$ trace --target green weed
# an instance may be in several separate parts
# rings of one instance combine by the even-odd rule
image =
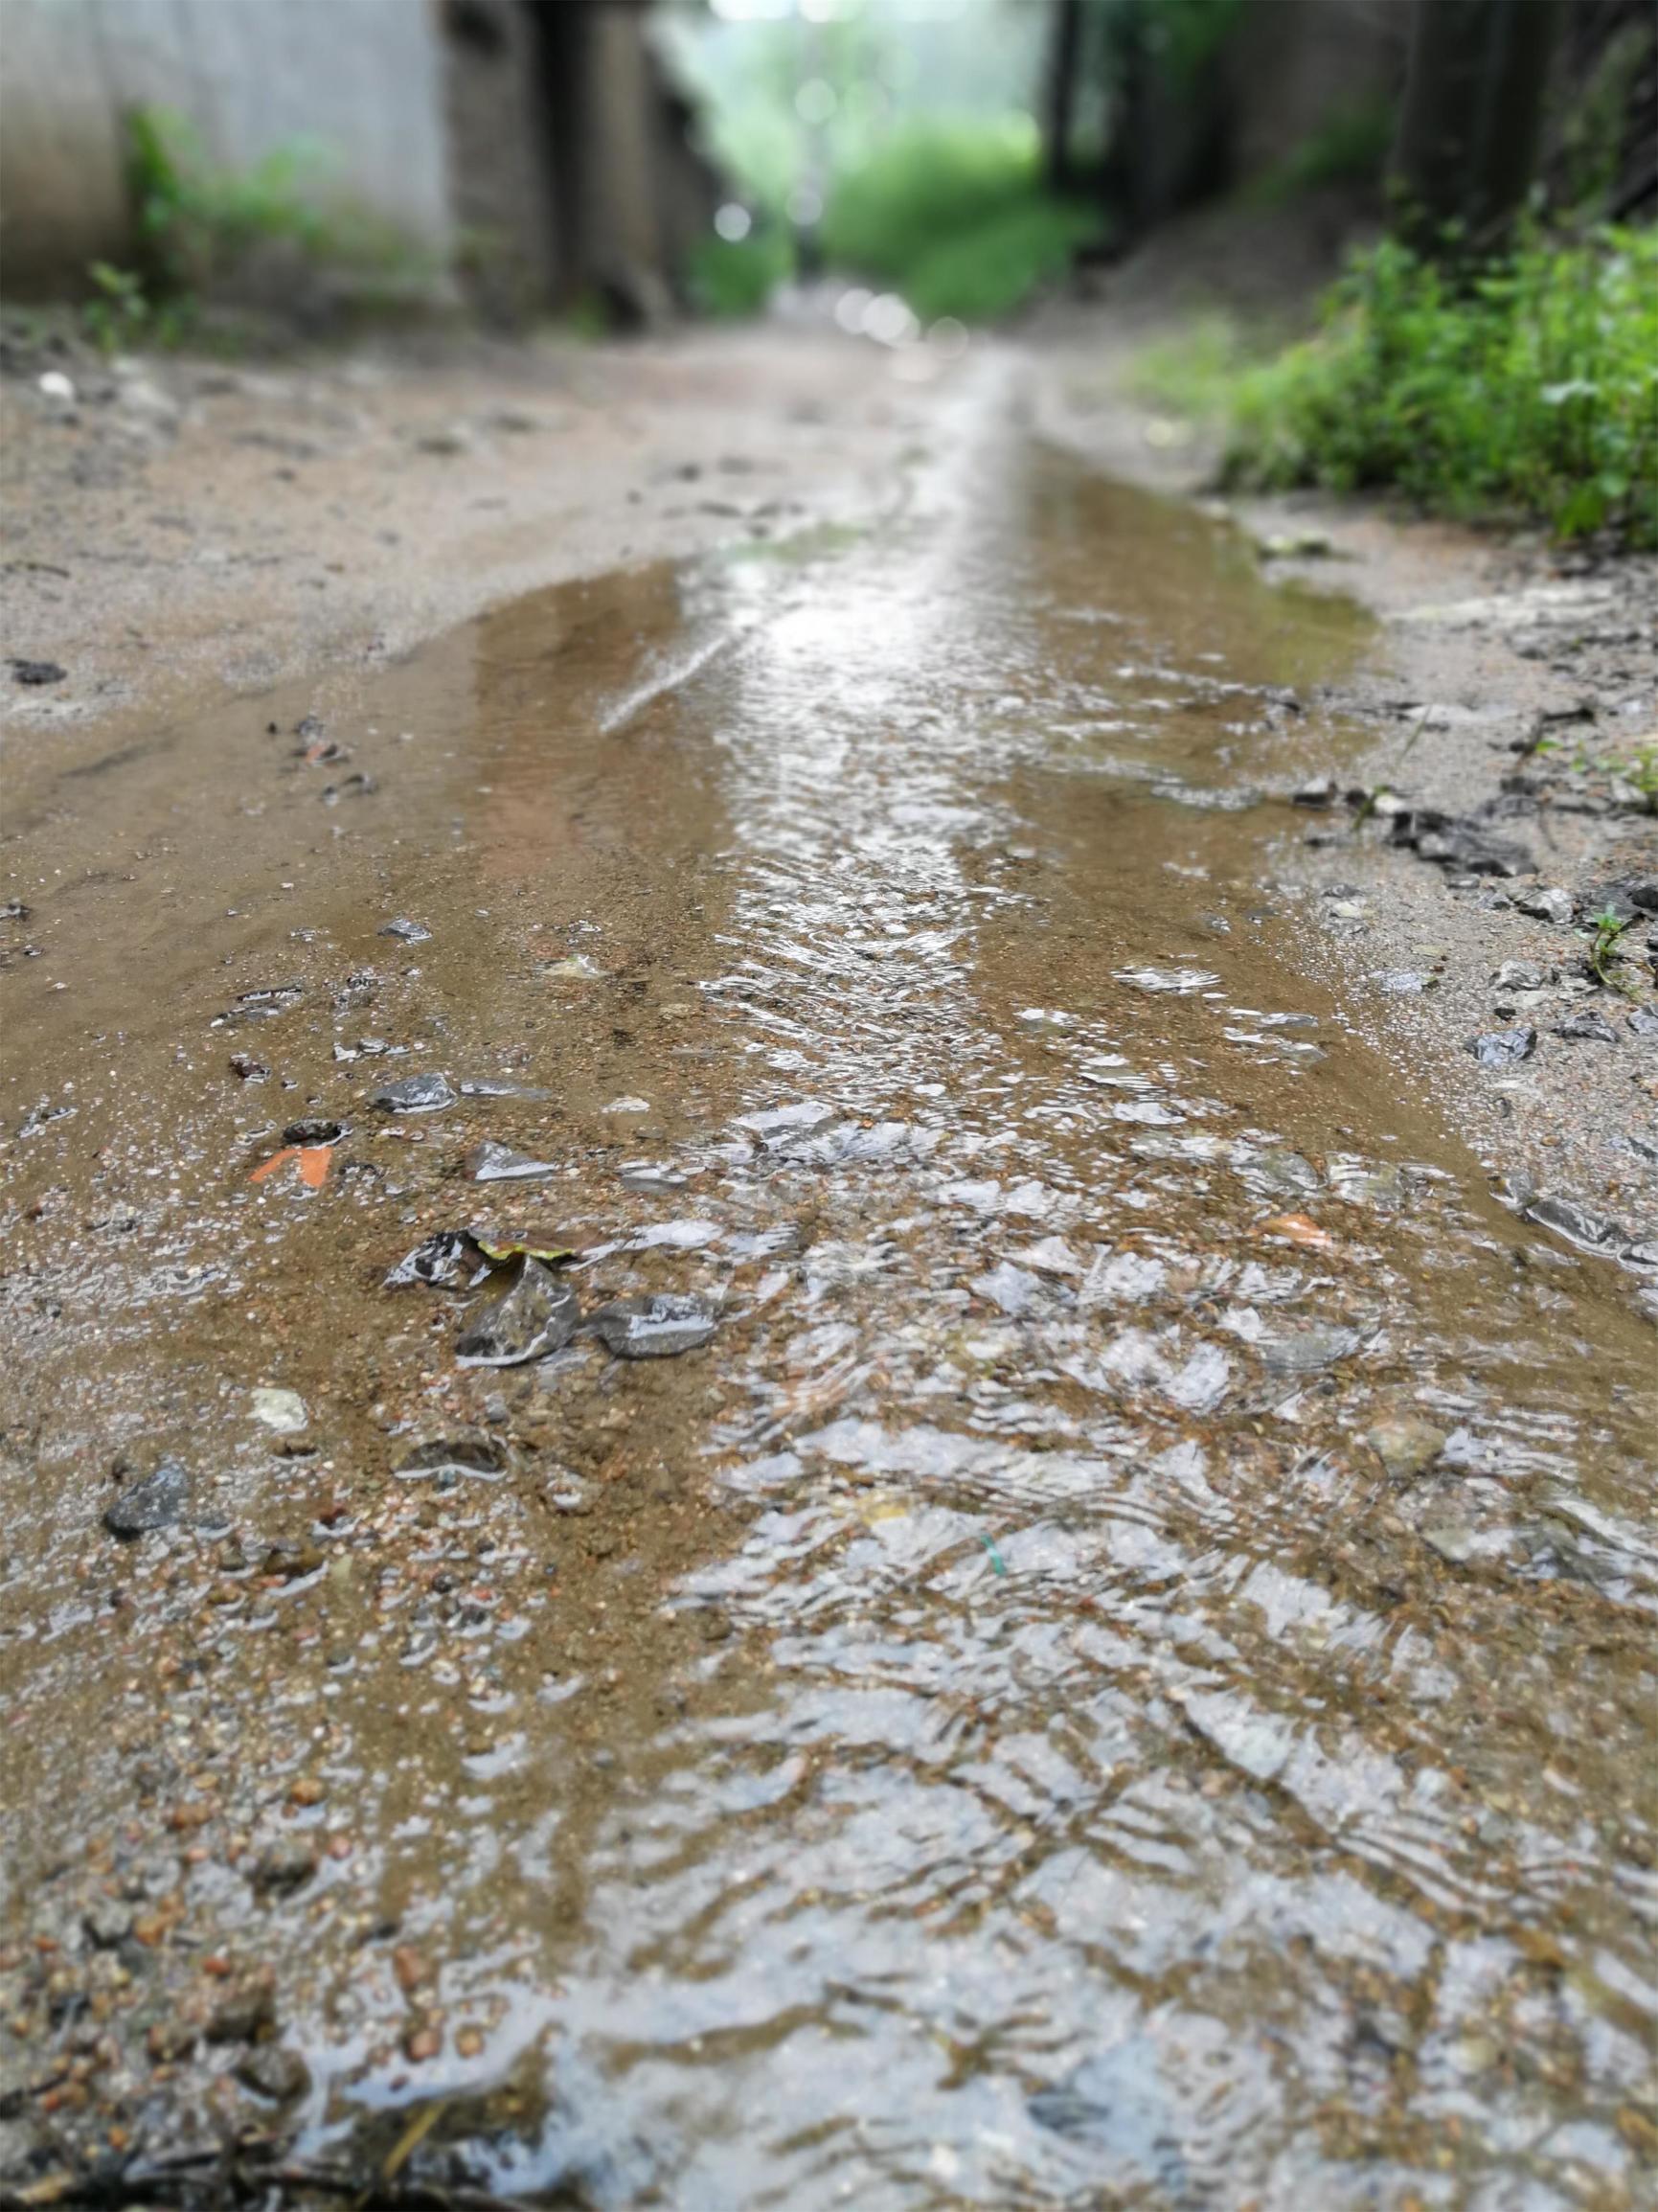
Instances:
[[[147,343],[166,345],[176,342],[180,332],[176,311],[170,306],[159,307],[147,296],[143,280],[136,271],[125,270],[97,260],[88,265],[87,276],[94,289],[93,297],[83,304],[79,317],[87,336],[103,353],[110,354]]]
[[[1587,957],[1592,975],[1605,988],[1619,990],[1624,988],[1624,980],[1607,973],[1607,963],[1624,957],[1618,949],[1620,940],[1631,923],[1609,908],[1591,919],[1594,931]]]
[[[1431,510],[1470,517],[1494,514],[1537,517],[1565,538],[1607,527],[1634,546],[1658,547],[1658,237],[1607,229],[1575,244],[1526,239],[1510,257],[1464,283],[1391,239],[1357,258],[1327,300],[1320,333],[1236,378],[1226,472],[1233,481],[1270,489],[1312,482],[1339,491],[1391,484]]]
[[[194,333],[205,301],[261,248],[283,247],[312,268],[349,272],[366,296],[377,283],[405,290],[433,272],[397,228],[331,191],[325,150],[300,141],[277,148],[242,171],[215,167],[187,121],[164,109],[139,106],[126,117],[128,187],[134,214],[136,267],[128,271],[97,262],[87,271],[95,294],[81,312],[88,334],[108,352],[132,343],[175,344]]]
[[[1646,748],[1631,760],[1622,764],[1619,770],[1623,779],[1637,794],[1647,812],[1658,814],[1658,750]]]

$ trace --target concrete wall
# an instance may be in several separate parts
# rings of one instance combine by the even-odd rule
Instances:
[[[442,0],[438,19],[444,37],[443,65],[451,210],[457,229],[459,273],[469,297],[490,318],[512,324],[533,313],[558,291],[567,221],[556,209],[552,143],[534,19],[517,0]]]
[[[395,223],[421,247],[446,253],[451,238],[441,55],[426,0],[0,0],[0,271],[9,291],[73,280],[93,257],[122,262],[130,241],[122,117],[134,104],[166,106],[190,118],[214,163],[242,169],[276,148],[303,138],[326,149],[330,186]]]

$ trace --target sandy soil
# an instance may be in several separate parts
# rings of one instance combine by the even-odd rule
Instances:
[[[1076,1970],[1071,1930],[1150,1925],[1212,1947],[1191,1915],[1189,1864],[1237,1876],[1240,1923],[1306,1879],[1331,1940],[1242,1945],[1226,2020],[1276,2024],[1196,2046],[1196,2140],[1214,2108],[1213,2049],[1274,2105],[1285,2023],[1346,2099],[1342,2132],[1284,2123],[1296,2160],[1261,2201],[1348,2202],[1396,2144],[1416,2171],[1415,2090],[1478,2036],[1510,2133],[1520,2098],[1581,2121],[1589,2083],[1606,2203],[1632,2202],[1651,2125],[1604,2020],[1568,2031],[1526,1977],[1563,1983],[1627,1938],[1631,1870],[1651,1865],[1636,1800],[1647,1684],[1647,1335],[1619,1266],[1652,1164],[1629,1149],[1647,1040],[1603,989],[1536,985],[1533,1057],[1508,1071],[1478,1066],[1462,1038],[1495,1019],[1486,981],[1497,956],[1568,969],[1584,946],[1511,904],[1533,878],[1434,865],[1305,777],[1467,813],[1576,682],[1600,760],[1650,699],[1622,601],[1636,571],[1529,600],[1494,552],[1374,515],[1314,516],[1330,546],[1290,588],[1249,536],[1315,512],[1254,510],[1214,526],[1073,465],[1065,448],[1187,484],[1193,452],[1149,444],[1111,382],[1110,326],[1047,332],[913,383],[884,354],[806,331],[705,335],[648,349],[333,361],[263,373],[139,365],[56,401],[26,360],[5,402],[16,558],[3,579],[11,707],[0,1433],[12,1939],[0,1935],[0,2172],[26,2174],[31,2201],[851,2201],[873,2170],[825,2130],[825,2100],[935,2130],[904,2069],[923,2032],[799,2062],[821,1981],[874,1962],[883,2022],[897,1986],[935,2005],[964,1868],[991,1862],[933,1793],[1013,1745],[1021,1780],[1007,1803],[1020,1870],[1045,1828],[1061,1851],[1054,1903],[994,1894],[965,1928],[965,1999],[1080,2048],[1130,1980],[1157,2021],[1215,1967],[1176,1948],[1147,1974]],[[1028,1749],[1103,1695],[1143,1712],[1080,1800],[1142,1763],[1160,1835],[1192,1821],[1166,1913],[1076,1881],[1078,1790]],[[1639,825],[1595,764],[1534,753],[1507,836],[1579,894],[1629,868]],[[743,2025],[660,2094],[584,2083],[585,2054],[632,2032],[616,1993],[711,1989]],[[1591,1262],[1519,1225],[1467,1177],[1466,1129],[1494,1168],[1618,1206],[1622,1242]],[[1374,1813],[1369,1840],[1420,1867],[1421,1934],[1349,1947],[1356,1895],[1329,1868]],[[1308,1750],[1281,1839],[1258,1861],[1264,1743]],[[928,1659],[910,1758],[895,1704],[868,1705],[898,1648]],[[1510,1946],[1513,1979],[1490,1998],[1444,1969],[1445,1944]],[[1556,997],[1622,1025],[1610,1043],[1556,1039],[1540,1009]],[[1070,2137],[1013,2099],[1031,2172],[1070,2158]],[[1372,2022],[1413,2054],[1378,2108]],[[686,1358],[609,1357],[675,1321]],[[762,1856],[787,1944],[753,1932]],[[1238,2165],[1225,2143],[1192,2185],[1217,2201]],[[708,1927],[708,1897],[744,1916],[740,1940]]]
[[[940,429],[933,386],[900,379],[880,350],[800,330],[693,333],[634,346],[435,344],[243,369],[186,360],[101,363],[11,343],[0,390],[7,545],[0,598],[4,655],[62,668],[62,681],[7,686],[4,708],[14,775],[51,745],[107,741],[231,691],[383,662],[480,609],[569,576],[875,518],[900,495],[901,460]],[[1240,503],[1237,520],[1263,548],[1306,536],[1313,554],[1264,556],[1271,570],[1351,593],[1378,618],[1365,672],[1327,701],[1353,717],[1367,743],[1351,789],[1389,791],[1517,848],[1502,862],[1430,864],[1340,797],[1284,836],[1281,878],[1305,896],[1308,965],[1346,983],[1360,1023],[1389,1050],[1402,1085],[1426,1087],[1517,1193],[1563,1197],[1590,1211],[1579,1238],[1608,1251],[1651,1236],[1658,1221],[1658,1043],[1649,1027],[1658,900],[1654,825],[1618,771],[1655,741],[1654,564],[1555,556],[1543,544],[1303,499]],[[1021,408],[1034,429],[1105,469],[1177,496],[1200,495],[1215,457],[1202,439],[1131,396],[1130,367],[1147,340],[1178,327],[1180,289],[1156,267],[1109,279],[1102,301],[1046,315],[1029,336]],[[1591,917],[1608,906],[1628,925],[1609,993],[1584,969]],[[1487,1032],[1530,1028],[1537,1041],[1516,1066],[1479,1065],[1469,1041]],[[1233,246],[1196,273],[1265,262]],[[71,376],[73,401],[39,388],[54,365]],[[1494,981],[1514,961],[1539,969],[1535,984]],[[1303,273],[1280,257],[1276,282],[1286,296]],[[1554,889],[1553,916],[1524,910]],[[1587,1014],[1589,1036],[1556,1034]]]
[[[1202,428],[1161,412],[1135,369],[1145,347],[1181,326],[1133,289],[1121,319],[1102,309],[1049,317],[1032,411],[1036,429],[1109,472],[1233,516],[1271,575],[1350,594],[1375,617],[1374,639],[1354,678],[1322,690],[1318,703],[1353,726],[1357,747],[1336,788],[1278,842],[1278,885],[1304,901],[1308,968],[1343,988],[1359,1029],[1390,1058],[1402,1092],[1425,1092],[1468,1138],[1507,1197],[1534,1208],[1584,1250],[1650,1252],[1658,1227],[1658,820],[1629,775],[1658,743],[1658,562],[1551,546],[1536,534],[1466,530],[1372,502],[1213,496],[1218,449]],[[1514,1065],[1482,1065],[1474,1041],[1493,1032],[1530,1031],[1535,1036]],[[1609,911],[1622,923],[1605,990],[1588,963],[1597,916]]]
[[[58,684],[7,688],[6,725],[13,745],[74,724],[151,720],[222,686],[248,693],[331,662],[383,660],[488,606],[570,577],[875,513],[895,484],[894,456],[920,425],[920,395],[894,384],[874,350],[820,349],[750,331],[609,349],[563,342],[362,352],[247,369],[189,360],[96,362],[16,347],[0,393],[7,552],[0,590],[3,654],[63,667]],[[72,403],[41,392],[37,378],[57,366],[76,386]]]

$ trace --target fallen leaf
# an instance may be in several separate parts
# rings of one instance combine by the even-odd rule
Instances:
[[[1271,1217],[1261,1224],[1263,1231],[1283,1237],[1298,1245],[1310,1250],[1329,1251],[1337,1248],[1338,1240],[1306,1215],[1297,1213]]]
[[[488,1260],[499,1265],[517,1257],[531,1257],[547,1264],[555,1264],[575,1259],[579,1256],[577,1248],[553,1239],[538,1238],[527,1232],[523,1237],[494,1236],[474,1230],[469,1233],[473,1242]]]

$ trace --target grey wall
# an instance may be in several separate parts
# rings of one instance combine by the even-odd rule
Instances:
[[[278,147],[303,138],[326,148],[331,185],[403,229],[419,245],[443,253],[450,241],[441,51],[428,0],[0,0],[0,272],[9,289],[72,279],[95,257],[121,262],[129,242],[121,116],[136,103],[170,107],[191,119],[215,164],[242,169]]]

